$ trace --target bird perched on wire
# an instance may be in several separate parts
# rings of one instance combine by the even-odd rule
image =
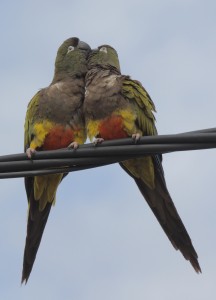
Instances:
[[[36,151],[51,150],[63,148],[67,147],[72,148],[77,148],[79,144],[83,144],[86,139],[86,133],[82,109],[85,89],[85,76],[87,69],[87,55],[90,50],[89,45],[75,37],[65,40],[58,50],[55,62],[55,70],[53,80],[49,86],[40,90],[32,99],[28,105],[25,122],[25,132],[24,145],[27,156],[31,159]],[[22,282],[27,282],[31,272],[41,240],[51,207],[55,200],[58,185],[66,174],[54,174],[45,176],[25,177],[25,185],[29,206],[27,232],[24,254],[22,278]]]
[[[96,138],[95,143],[99,143],[105,140],[117,139],[121,138],[132,137],[136,143],[141,136],[152,135],[157,135],[154,116],[155,106],[149,95],[140,82],[132,79],[129,76],[121,75],[119,62],[117,53],[115,49],[108,45],[103,45],[92,51],[88,58],[88,71],[86,77],[86,90],[84,104],[84,110],[87,132],[90,139]],[[152,155],[125,161],[120,163],[121,167],[134,179],[140,191],[175,249],[180,250],[184,257],[190,261],[196,272],[201,272],[197,254],[192,244],[191,240],[170,196],[165,181],[161,155]]]

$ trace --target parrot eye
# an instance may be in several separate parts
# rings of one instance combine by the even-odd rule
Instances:
[[[74,50],[75,48],[73,46],[69,46],[68,49],[67,53],[68,53]]]
[[[99,51],[107,53],[107,48],[105,47],[101,47]]]

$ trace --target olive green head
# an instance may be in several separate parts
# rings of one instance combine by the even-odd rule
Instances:
[[[59,78],[70,75],[76,75],[81,76],[85,74],[87,70],[87,57],[89,53],[91,50],[90,46],[86,43],[82,41],[81,41],[76,37],[66,39],[63,43],[59,48],[57,54],[55,64],[55,74],[54,78]]]
[[[114,69],[120,73],[120,66],[117,52],[116,51],[114,48],[108,45],[102,45],[98,47],[98,48],[91,51],[88,58],[88,69],[94,68],[95,67],[99,67],[107,69],[111,69],[110,68]]]

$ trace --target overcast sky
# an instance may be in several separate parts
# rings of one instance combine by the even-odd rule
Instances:
[[[171,154],[164,156],[164,166],[168,188],[196,248],[203,273],[197,276],[189,263],[173,248],[132,180],[117,165],[71,174],[63,181],[58,191],[56,205],[52,210],[30,279],[26,286],[20,286],[23,254],[26,233],[27,205],[23,179],[0,180],[0,236],[1,240],[0,253],[0,298],[6,300],[16,299],[27,300],[45,299],[108,300],[145,300],[215,299],[216,295],[216,238],[215,234],[216,220],[216,195],[215,191],[216,165],[215,149],[200,151]],[[0,33],[1,39],[0,72],[1,84],[0,137],[1,141],[0,155],[23,152],[23,126],[27,105],[32,96],[41,88],[47,86],[52,80],[56,52],[61,43],[69,37],[76,36],[90,44],[93,49],[102,44],[110,44],[118,51],[123,74],[129,75],[142,82],[154,101],[157,109],[157,127],[160,134],[178,133],[193,130],[215,127],[216,97],[215,89],[216,81],[216,2],[208,0],[139,0],[128,1],[121,0],[61,1],[51,0],[23,1],[1,0],[0,5]]]

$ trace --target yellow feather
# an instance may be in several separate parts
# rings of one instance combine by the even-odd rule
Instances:
[[[95,120],[97,121],[92,120],[88,120],[87,123],[87,127],[88,137],[90,138],[91,142],[95,136],[96,137],[99,133],[99,127],[101,120]]]
[[[148,157],[133,159],[123,162],[123,165],[131,172],[134,177],[142,179],[149,188],[154,189],[155,187],[154,168],[153,162],[151,157],[148,156]]]
[[[78,130],[74,131],[74,141],[78,143],[79,144],[83,144],[85,142],[86,138],[86,132],[83,130]]]
[[[47,120],[45,120],[42,122],[36,123],[33,128],[34,138],[31,142],[30,147],[31,148],[35,149],[42,146],[46,136],[49,132],[54,126],[55,125],[54,123]]]
[[[136,116],[134,112],[132,110],[126,109],[124,110],[119,110],[114,113],[116,115],[118,115],[122,117],[125,131],[130,135],[137,133],[137,129],[135,125]]]
[[[36,176],[34,179],[34,194],[35,200],[39,201],[39,210],[42,211],[45,207],[48,202],[52,204],[55,200],[56,193],[58,186],[61,181],[63,174],[54,174],[52,175],[40,176]]]
[[[37,202],[40,198],[41,198],[44,191],[46,187],[47,183],[47,176],[36,176],[34,179],[34,197]]]

